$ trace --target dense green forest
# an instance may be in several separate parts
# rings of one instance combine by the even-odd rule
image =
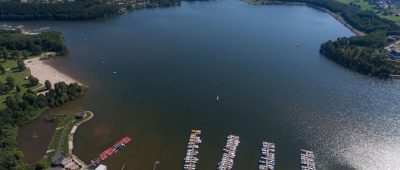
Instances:
[[[182,0],[132,0],[122,1],[119,3],[108,0],[101,1],[99,0],[77,0],[73,1],[67,1],[52,3],[45,3],[38,1],[39,2],[22,3],[19,1],[6,1],[0,2],[0,20],[85,20],[103,18],[109,17],[115,15],[122,13],[126,9],[133,9],[154,7],[171,6],[179,5]]]
[[[0,97],[5,98],[4,102],[6,106],[5,109],[0,110],[0,170],[29,169],[22,163],[23,153],[17,150],[16,145],[16,130],[22,125],[28,122],[47,109],[59,106],[82,95],[84,88],[77,84],[66,84],[62,82],[55,83],[53,89],[50,83],[46,81],[44,89],[49,91],[45,94],[38,94],[30,87],[38,87],[38,79],[30,75],[26,81],[20,73],[28,73],[22,59],[34,55],[38,55],[45,51],[50,51],[63,52],[66,48],[64,44],[62,33],[56,32],[47,32],[36,35],[26,35],[19,31],[0,31],[0,78],[6,82],[0,81]],[[15,68],[5,69],[5,65],[10,66],[10,63],[14,63]]]
[[[387,36],[400,34],[400,26],[389,20],[381,18],[371,11],[360,10],[359,8],[341,3],[334,0],[281,0],[277,1],[273,0],[256,0],[251,2],[264,4],[295,3],[304,3],[315,7],[327,9],[333,13],[337,14],[343,18],[348,23],[358,30],[367,33],[365,36],[356,36],[348,38],[345,37],[339,38],[335,41],[329,41],[321,45],[320,52],[327,57],[344,66],[360,73],[385,79],[390,78],[390,76],[400,74],[399,64],[393,61],[387,60],[388,55],[384,47],[388,45]]]
[[[30,90],[23,94],[12,96],[14,97],[7,97],[6,102],[7,108],[0,111],[0,170],[10,170],[20,168],[25,169],[22,161],[23,157],[23,153],[16,148],[16,129],[22,125],[28,122],[42,111],[48,108],[51,108],[59,106],[82,95],[84,91],[83,87],[77,84],[70,84],[68,85],[63,82],[54,84],[54,89],[52,89],[44,95],[42,94],[37,95],[37,93]]]
[[[121,6],[117,4],[113,4],[103,3],[96,1],[78,1],[74,2],[54,3],[23,3],[11,1],[7,2],[0,2],[0,20],[41,20],[45,19],[64,20],[82,20],[102,18],[111,16],[120,13]]]
[[[44,32],[40,34],[36,35],[28,35],[24,34],[19,30],[14,31],[8,30],[0,30],[0,47],[4,49],[4,47],[8,51],[28,51],[36,55],[44,51],[50,51],[54,52],[63,53],[66,51],[66,47],[64,43],[64,39],[62,33],[58,32]]]

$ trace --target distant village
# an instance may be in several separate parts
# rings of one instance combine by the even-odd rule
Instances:
[[[390,8],[400,8],[400,0],[368,0],[371,2],[369,3],[374,3],[378,5],[379,8],[387,9]]]
[[[391,35],[393,36],[389,36],[387,37],[388,41],[391,43],[388,47],[384,48],[389,52],[389,58],[392,60],[400,61],[400,35]]]

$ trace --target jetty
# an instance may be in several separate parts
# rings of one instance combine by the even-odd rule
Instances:
[[[312,151],[305,150],[301,149],[300,158],[301,170],[316,170],[315,163],[315,157]]]
[[[275,144],[270,142],[266,142],[264,141],[261,146],[261,153],[259,163],[259,170],[274,170],[275,164]]]
[[[223,150],[224,152],[221,161],[218,163],[217,170],[231,170],[234,164],[234,160],[237,148],[240,142],[239,137],[240,136],[230,135],[227,137],[227,141],[225,146]]]
[[[101,153],[100,153],[98,157],[92,160],[91,159],[91,164],[88,166],[92,166],[95,167],[99,165],[101,161],[103,161],[110,157],[111,156],[115,154],[119,151],[129,143],[133,140],[129,137],[125,137],[123,138],[117,142],[111,147],[107,148],[106,150]]]
[[[188,144],[187,149],[186,156],[184,159],[184,169],[187,170],[195,170],[196,168],[196,164],[197,164],[199,160],[196,156],[200,153],[198,151],[199,147],[199,144],[202,142],[199,136],[201,134],[201,130],[192,130],[190,135]]]

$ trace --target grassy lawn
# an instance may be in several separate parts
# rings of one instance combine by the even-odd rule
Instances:
[[[337,0],[337,1],[347,4],[354,3],[358,5],[360,5],[361,9],[364,10],[370,10],[374,11],[373,7],[375,6],[369,4],[367,1],[361,0]]]
[[[68,156],[68,136],[72,130],[73,126],[84,120],[85,119],[75,119],[75,115],[65,115],[53,114],[48,117],[49,121],[57,123],[57,127],[56,130],[48,147],[48,150],[46,154],[41,160],[41,162],[46,162],[47,166],[51,164],[52,159],[56,152],[59,147],[63,156]],[[90,113],[86,112],[86,115],[88,118]],[[63,135],[63,140],[62,138]]]
[[[380,15],[380,17],[388,19],[395,22],[396,24],[400,25],[400,17],[398,16],[390,15],[392,16],[386,16]]]
[[[363,10],[370,10],[376,12],[380,12],[374,8],[374,5],[370,5],[367,0],[336,0],[338,1],[347,4],[354,3],[360,5],[360,8]],[[389,16],[382,15],[378,14],[381,18],[384,18],[393,21],[397,24],[400,25],[400,17],[398,16],[393,15]],[[397,11],[396,13],[397,10],[395,10],[394,12],[396,15]]]
[[[6,72],[4,74],[0,75],[0,80],[3,84],[4,83],[6,82],[6,78],[9,76],[14,78],[16,85],[20,86],[21,88],[21,94],[25,93],[28,89],[32,89],[33,90],[37,88],[37,86],[35,87],[28,87],[28,80],[25,79],[26,77],[30,75],[30,73],[28,69],[22,72],[20,72],[18,68],[17,61],[15,60],[9,60],[5,61],[1,61],[0,64],[1,65],[6,69]],[[11,96],[15,94],[16,92],[15,90],[11,90],[9,93],[0,95],[0,109],[4,109],[6,107],[4,103],[3,103],[8,96]]]
[[[66,148],[65,147],[65,143],[69,144],[68,143],[68,135],[72,129],[73,125],[75,125],[77,121],[75,119],[72,115],[51,115],[52,119],[54,119],[50,121],[57,123],[57,127],[56,130],[48,147],[48,150],[46,154],[41,160],[41,161],[46,163],[48,167],[52,161],[52,159],[55,154],[57,150],[57,148],[61,147],[62,154],[65,156],[68,152],[68,144]],[[60,142],[62,136],[64,136],[63,142],[62,140],[60,144]]]

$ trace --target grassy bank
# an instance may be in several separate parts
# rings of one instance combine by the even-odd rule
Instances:
[[[39,162],[35,165],[31,165],[23,163],[23,153],[17,149],[16,137],[18,128],[37,118],[43,111],[60,106],[83,95],[85,88],[76,83],[68,84],[60,82],[52,84],[48,82],[46,86],[46,93],[40,93],[39,85],[39,80],[31,75],[23,60],[30,57],[40,56],[45,51],[53,51],[58,54],[63,54],[67,51],[64,42],[63,34],[60,32],[45,32],[35,35],[29,35],[20,30],[0,30],[0,123],[0,170],[27,169],[45,169],[49,159],[45,159]]]
[[[55,132],[48,147],[47,152],[45,155],[38,163],[42,167],[46,168],[50,166],[51,163],[53,158],[57,152],[59,152],[64,156],[69,156],[68,152],[69,148],[68,142],[69,138],[68,137],[71,132],[72,128],[76,125],[86,120],[86,118],[90,117],[92,113],[90,112],[85,112],[85,118],[83,119],[76,119],[74,115],[56,114],[49,115],[46,119],[48,121],[53,122],[57,124],[57,127]]]
[[[395,15],[382,15],[380,12],[382,11],[379,9],[377,9],[375,5],[373,5],[369,4],[369,2],[365,0],[336,0],[339,2],[347,4],[355,4],[359,6],[361,10],[367,10],[375,12],[379,17],[390,20],[394,22],[399,25],[400,25],[400,17]],[[395,14],[400,11],[398,10],[400,9],[391,9],[389,10],[395,13],[393,14]]]

